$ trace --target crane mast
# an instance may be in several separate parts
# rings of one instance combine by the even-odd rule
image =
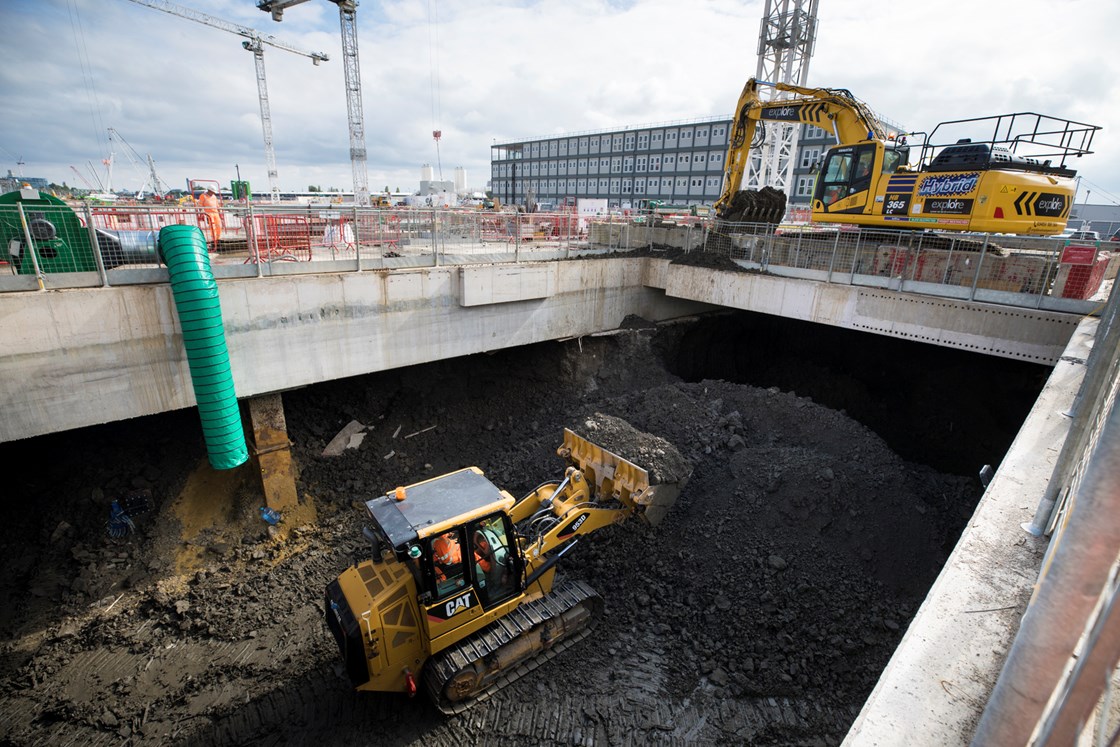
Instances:
[[[190,20],[244,37],[243,48],[253,53],[255,66],[269,185],[273,202],[279,202],[279,189],[271,119],[264,62],[264,44],[309,58],[316,67],[320,62],[329,60],[329,56],[322,53],[305,51],[257,30],[217,18],[193,9],[162,0],[130,0],[137,4]]]
[[[350,152],[353,174],[355,201],[358,206],[366,207],[370,206],[367,169],[367,154],[365,141],[356,22],[356,9],[358,4],[357,0],[328,0],[339,7],[348,117]],[[307,0],[259,0],[258,9],[270,13],[273,21],[281,21],[285,9],[301,4]]]
[[[766,0],[759,36],[756,79],[800,86],[806,86],[809,66],[815,44],[818,0]],[[753,152],[747,165],[746,182],[749,188],[772,187],[792,196],[795,190],[794,175],[797,141],[800,126],[792,123],[772,122],[767,124],[766,138]],[[775,87],[769,90],[770,100],[789,98],[791,94]]]

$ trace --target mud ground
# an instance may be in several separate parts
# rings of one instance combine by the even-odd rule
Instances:
[[[943,473],[895,454],[876,433],[845,414],[788,391],[715,380],[682,381],[665,366],[696,327],[676,325],[658,329],[634,319],[617,335],[553,343],[319,385],[283,395],[304,504],[273,531],[260,520],[252,467],[216,474],[205,463],[196,413],[184,411],[0,446],[10,476],[0,554],[6,572],[0,585],[0,736],[9,744],[127,744],[644,745],[735,744],[828,745],[840,742],[980,497],[976,478]],[[337,650],[322,620],[322,588],[343,568],[369,550],[360,533],[362,500],[403,484],[473,464],[517,497],[563,470],[554,452],[564,427],[577,426],[598,411],[670,441],[693,465],[693,476],[666,520],[654,530],[636,522],[594,534],[563,562],[562,573],[587,580],[606,600],[606,611],[592,636],[462,716],[446,719],[421,697],[354,694],[339,675]],[[146,490],[152,509],[135,517],[136,532],[115,540],[105,532],[109,501]],[[352,419],[369,427],[360,447],[323,458],[323,447]]]

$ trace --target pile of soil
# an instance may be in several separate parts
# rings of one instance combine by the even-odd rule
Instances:
[[[0,722],[15,743],[186,744],[370,743],[393,744],[837,744],[860,709],[979,497],[978,483],[899,459],[875,434],[846,416],[791,393],[718,381],[682,382],[661,363],[678,334],[631,322],[619,334],[524,348],[328,383],[283,395],[305,505],[271,530],[256,514],[261,501],[250,465],[224,478],[204,465],[196,413],[183,412],[1,446],[0,455],[16,465],[45,450],[55,456],[53,471],[17,475],[0,559],[9,570],[0,586]],[[353,693],[340,675],[339,654],[322,620],[322,590],[344,567],[370,551],[362,535],[363,501],[401,485],[474,464],[517,497],[564,472],[556,451],[566,426],[634,459],[678,452],[692,473],[675,506],[656,528],[635,520],[591,535],[561,563],[562,574],[587,580],[605,599],[605,613],[591,636],[459,718],[445,719],[424,699]],[[105,533],[109,501],[138,488],[149,491],[152,507],[125,538]],[[368,428],[358,448],[323,458],[325,444],[354,419]],[[680,461],[650,465],[676,474]]]

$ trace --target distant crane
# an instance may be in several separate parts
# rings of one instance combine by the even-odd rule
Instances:
[[[136,199],[142,199],[145,190],[150,188],[151,192],[158,198],[163,197],[171,188],[160,180],[156,173],[154,161],[149,153],[146,160],[148,169],[148,178],[136,195]],[[107,128],[110,139],[116,138],[126,147],[125,154],[135,168],[143,169],[142,158],[128,142],[113,128]]]
[[[371,206],[367,172],[367,155],[365,141],[356,24],[357,0],[327,0],[339,6],[349,129],[350,151],[353,174],[355,201],[360,206],[366,207]],[[308,0],[258,0],[258,8],[271,14],[273,21],[281,21],[285,9],[302,3]]]
[[[91,191],[96,191],[96,189],[89,181],[75,166],[71,165],[70,167],[72,171],[76,174],[83,184]]]
[[[317,52],[307,52],[254,29],[223,20],[198,11],[161,0],[130,0],[135,3],[194,21],[244,37],[248,40],[241,43],[243,48],[254,54],[269,183],[273,202],[279,202],[278,175],[273,144],[272,124],[268,99],[264,62],[264,44],[309,58],[317,67],[320,62],[329,60],[328,55]]]

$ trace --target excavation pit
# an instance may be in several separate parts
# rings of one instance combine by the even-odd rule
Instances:
[[[0,713],[16,742],[131,739],[137,744],[302,742],[413,744],[690,744],[694,743],[835,744],[842,739],[960,533],[982,491],[974,473],[985,463],[996,464],[1026,412],[1038,371],[1016,364],[866,336],[736,314],[658,328],[636,322],[616,335],[540,345],[332,382],[283,394],[303,500],[314,502],[319,520],[291,527],[286,542],[274,539],[256,514],[259,498],[238,481],[230,481],[231,527],[190,527],[197,565],[185,570],[174,561],[184,533],[173,507],[203,453],[196,416],[179,412],[0,446],[8,464],[35,464],[51,453],[52,469],[15,473],[3,548],[3,702]],[[444,719],[424,699],[354,693],[337,673],[338,651],[322,621],[322,588],[369,547],[361,534],[363,501],[399,486],[473,464],[516,497],[563,473],[556,451],[564,429],[598,413],[615,416],[672,444],[691,464],[692,474],[672,509],[655,529],[634,521],[593,534],[561,563],[562,573],[589,582],[606,600],[606,614],[589,638],[458,718]],[[121,540],[105,534],[109,501],[124,490],[151,489],[155,507]],[[325,445],[353,419],[370,426],[360,447],[324,458]],[[876,417],[923,418],[913,401],[933,393],[938,417],[872,430]],[[944,371],[957,371],[969,394],[943,395]],[[759,372],[761,387],[744,382],[744,372]]]

